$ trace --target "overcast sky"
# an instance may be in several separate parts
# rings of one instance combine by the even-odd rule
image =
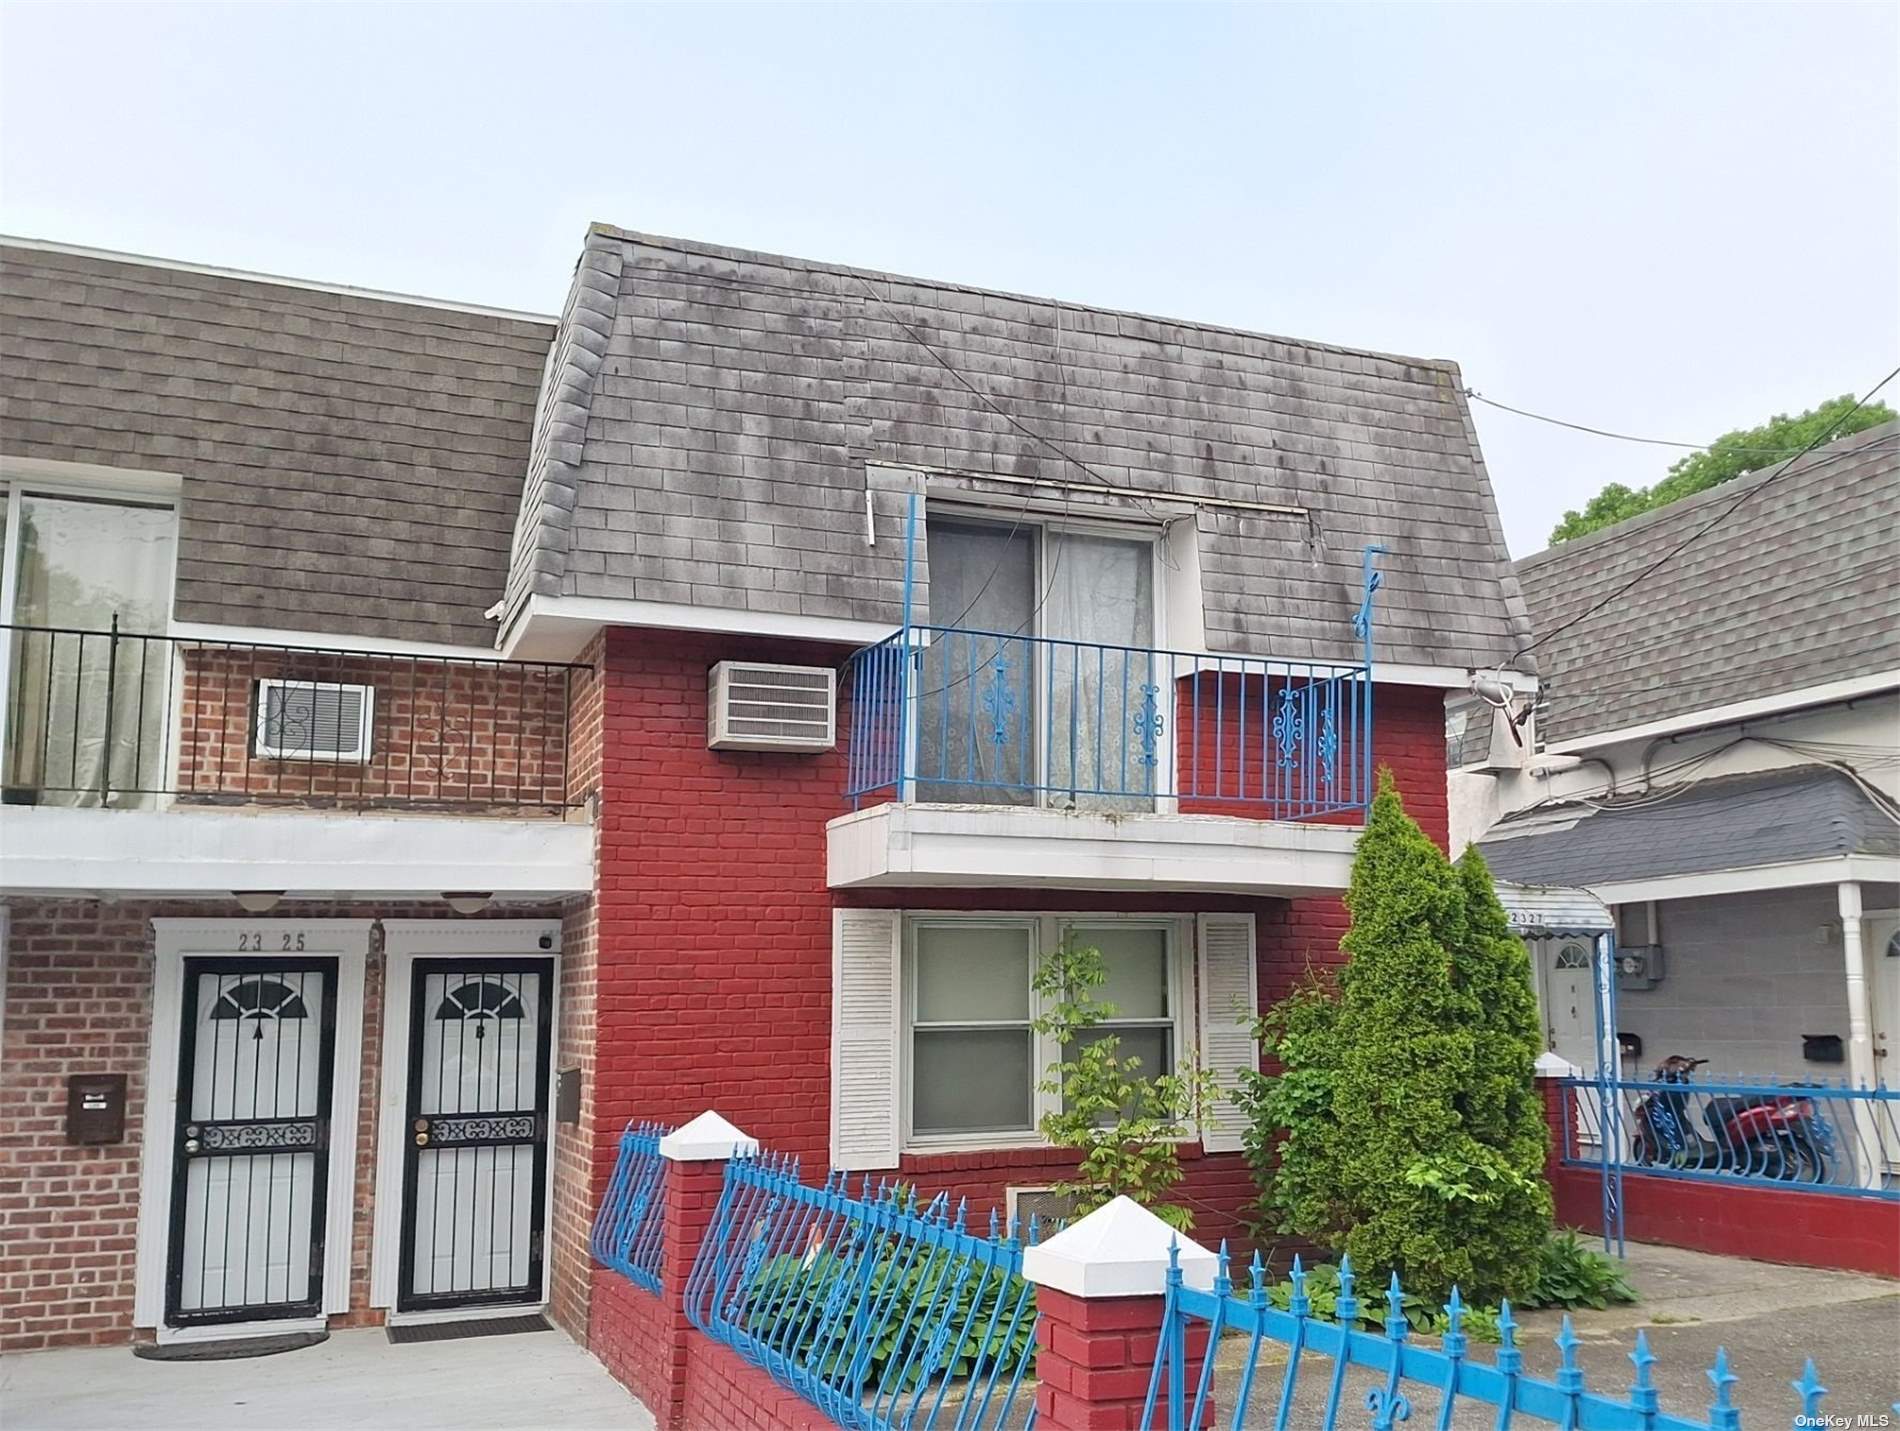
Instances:
[[[1900,6],[1144,7],[286,6],[21,4],[0,4],[0,228],[8,233],[536,311],[557,309],[588,221],[1460,362],[1469,385],[1506,403],[1631,433],[1695,441],[1873,383],[1900,350]],[[1480,407],[1477,421],[1514,553],[1539,550],[1556,518],[1611,479],[1643,484],[1663,475],[1669,453],[1561,431]]]

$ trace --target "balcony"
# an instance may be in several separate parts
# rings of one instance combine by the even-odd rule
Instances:
[[[10,625],[0,687],[4,734],[1,889],[193,892],[216,888],[435,894],[447,889],[538,895],[587,889],[591,872],[590,832],[577,821],[586,793],[569,777],[569,710],[581,667],[255,643],[216,642],[122,631]]]
[[[1346,887],[1352,847],[1373,789],[1371,666],[1224,656],[947,627],[909,626],[854,655],[845,682],[850,706],[847,792],[856,808],[830,828],[830,883],[835,887],[1037,885],[1195,890],[1287,895],[1333,892]]]

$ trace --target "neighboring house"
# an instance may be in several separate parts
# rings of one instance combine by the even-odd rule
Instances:
[[[338,1010],[332,1113],[361,1088],[356,1160],[336,1155],[324,1196],[359,1216],[332,1232],[325,1306],[358,1318],[424,1305],[389,1277],[417,1260],[468,1305],[539,1303],[596,1348],[630,1332],[625,1279],[591,1275],[585,1233],[623,1127],[631,1118],[679,1121],[709,1106],[810,1168],[822,1163],[1015,1206],[1065,1173],[1035,1130],[1052,1049],[1030,1028],[1037,957],[1065,938],[1105,950],[1119,1033],[1154,1068],[1193,1057],[1228,1080],[1253,1061],[1250,1015],[1337,956],[1351,853],[1376,768],[1389,768],[1422,825],[1447,839],[1445,694],[1530,639],[1455,367],[594,228],[559,323],[57,252],[9,250],[7,302],[32,324],[9,325],[0,453],[169,475],[183,552],[175,598],[168,586],[137,612],[139,625],[185,637],[175,661],[212,684],[155,694],[140,730],[167,773],[153,808],[8,808],[0,881],[10,900],[8,1061],[32,1053],[33,1082],[8,1087],[9,1157],[58,1182],[0,1186],[0,1206],[57,1224],[75,1202],[100,1200],[128,1232],[142,1206],[147,1242],[96,1254],[97,1307],[82,1293],[9,1271],[9,1310],[32,1311],[25,1343],[118,1337],[179,1318],[130,1296],[169,1243],[253,1245],[218,1217],[194,1232],[190,1161],[172,1159],[147,1119],[143,1190],[136,1132],[100,1149],[60,1141],[64,1073],[183,1064],[227,1087],[172,992],[184,957],[234,959],[334,915],[371,992]],[[353,678],[368,650],[403,663],[464,654],[485,637],[502,654],[452,669],[504,690],[559,679],[560,770],[532,819],[477,780],[452,811],[198,810],[205,764],[218,752],[275,794],[407,793],[383,720],[442,724],[454,701],[377,685],[375,760],[267,761],[266,678],[213,649],[260,626],[348,649],[328,666],[297,668],[314,697],[374,682]],[[1217,1109],[1184,1144],[1186,1185],[1203,1236],[1237,1231],[1250,1186],[1239,1127]],[[514,714],[453,721],[450,755],[424,767],[427,805],[471,765],[516,779]],[[512,1246],[547,1248],[529,1286],[492,1226],[509,1186],[491,1147],[549,1148],[550,1183],[514,1169],[528,1211]],[[433,1100],[448,1086],[489,1120],[448,1134],[470,1145],[419,1166],[441,1137]],[[232,922],[231,891],[284,891],[270,922]],[[378,999],[412,986],[416,960],[445,978],[399,1016]],[[66,822],[86,821],[84,876],[62,876]],[[77,717],[12,724],[31,749]],[[63,619],[108,630],[112,598]],[[304,379],[282,396],[259,376],[279,365]],[[153,887],[182,853],[196,883]],[[69,977],[109,953],[104,989]],[[335,741],[335,706],[311,709],[322,741]],[[195,821],[237,822],[200,842],[182,833]],[[74,327],[111,333],[76,354]],[[302,1216],[310,1194],[288,1186],[283,1206]]]
[[[1787,468],[1774,467],[1519,561],[1515,566],[1538,633],[1543,695],[1520,748],[1503,719],[1477,700],[1455,701],[1448,718],[1455,846],[1477,839],[1496,876],[1517,883],[1585,887],[1613,908],[1621,925],[1616,1027],[1633,1037],[1623,1071],[1636,1076],[1670,1053],[1709,1059],[1699,1078],[1894,1080],[1900,1032],[1900,587],[1894,580],[1894,534],[1900,527],[1900,424],[1889,423],[1827,446]],[[1551,1048],[1581,1068],[1596,1065],[1588,956],[1574,940],[1533,944]],[[1707,526],[1703,535],[1651,574],[1648,568]],[[1597,613],[1583,613],[1633,580],[1631,590]]]

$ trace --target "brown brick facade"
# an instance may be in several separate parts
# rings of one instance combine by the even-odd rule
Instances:
[[[177,739],[176,788],[190,803],[286,803],[353,808],[453,808],[461,812],[488,810],[505,815],[559,814],[569,786],[567,723],[571,683],[587,673],[561,666],[371,657],[249,646],[180,648],[181,698]],[[257,752],[259,682],[265,680],[367,686],[373,691],[370,759],[361,763],[268,757]],[[168,645],[133,642],[127,658],[169,659]]]
[[[205,902],[18,900],[8,903],[6,994],[0,1082],[0,1350],[21,1351],[71,1345],[119,1343],[132,1337],[139,1190],[152,1028],[154,917],[242,918],[235,906]],[[350,1312],[332,1318],[333,1326],[381,1322],[383,1313],[369,1305],[384,978],[380,929],[373,938],[366,970],[355,1186],[350,1259]],[[125,1073],[130,1087],[124,1140],[99,1147],[70,1146],[63,1135],[67,1075],[80,1072]],[[441,905],[334,905],[286,903],[271,918],[442,918]],[[510,909],[495,915],[518,918],[554,912]]]

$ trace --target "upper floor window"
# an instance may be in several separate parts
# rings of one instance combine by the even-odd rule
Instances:
[[[1155,755],[1134,718],[1154,677],[1157,543],[1154,536],[1083,524],[989,521],[932,515],[927,522],[931,630],[916,701],[918,798],[926,801],[1010,804],[1062,803],[1095,808],[1149,808]]]
[[[145,642],[117,648],[132,659],[116,661],[112,631],[130,635],[164,634],[168,626],[174,575],[177,513],[169,503],[59,492],[26,481],[7,484],[4,532],[0,539],[0,623],[7,641],[0,685],[6,742],[5,783],[43,803],[90,803],[92,791],[108,788],[136,793],[145,773],[155,775],[163,724],[164,662],[144,660]]]

